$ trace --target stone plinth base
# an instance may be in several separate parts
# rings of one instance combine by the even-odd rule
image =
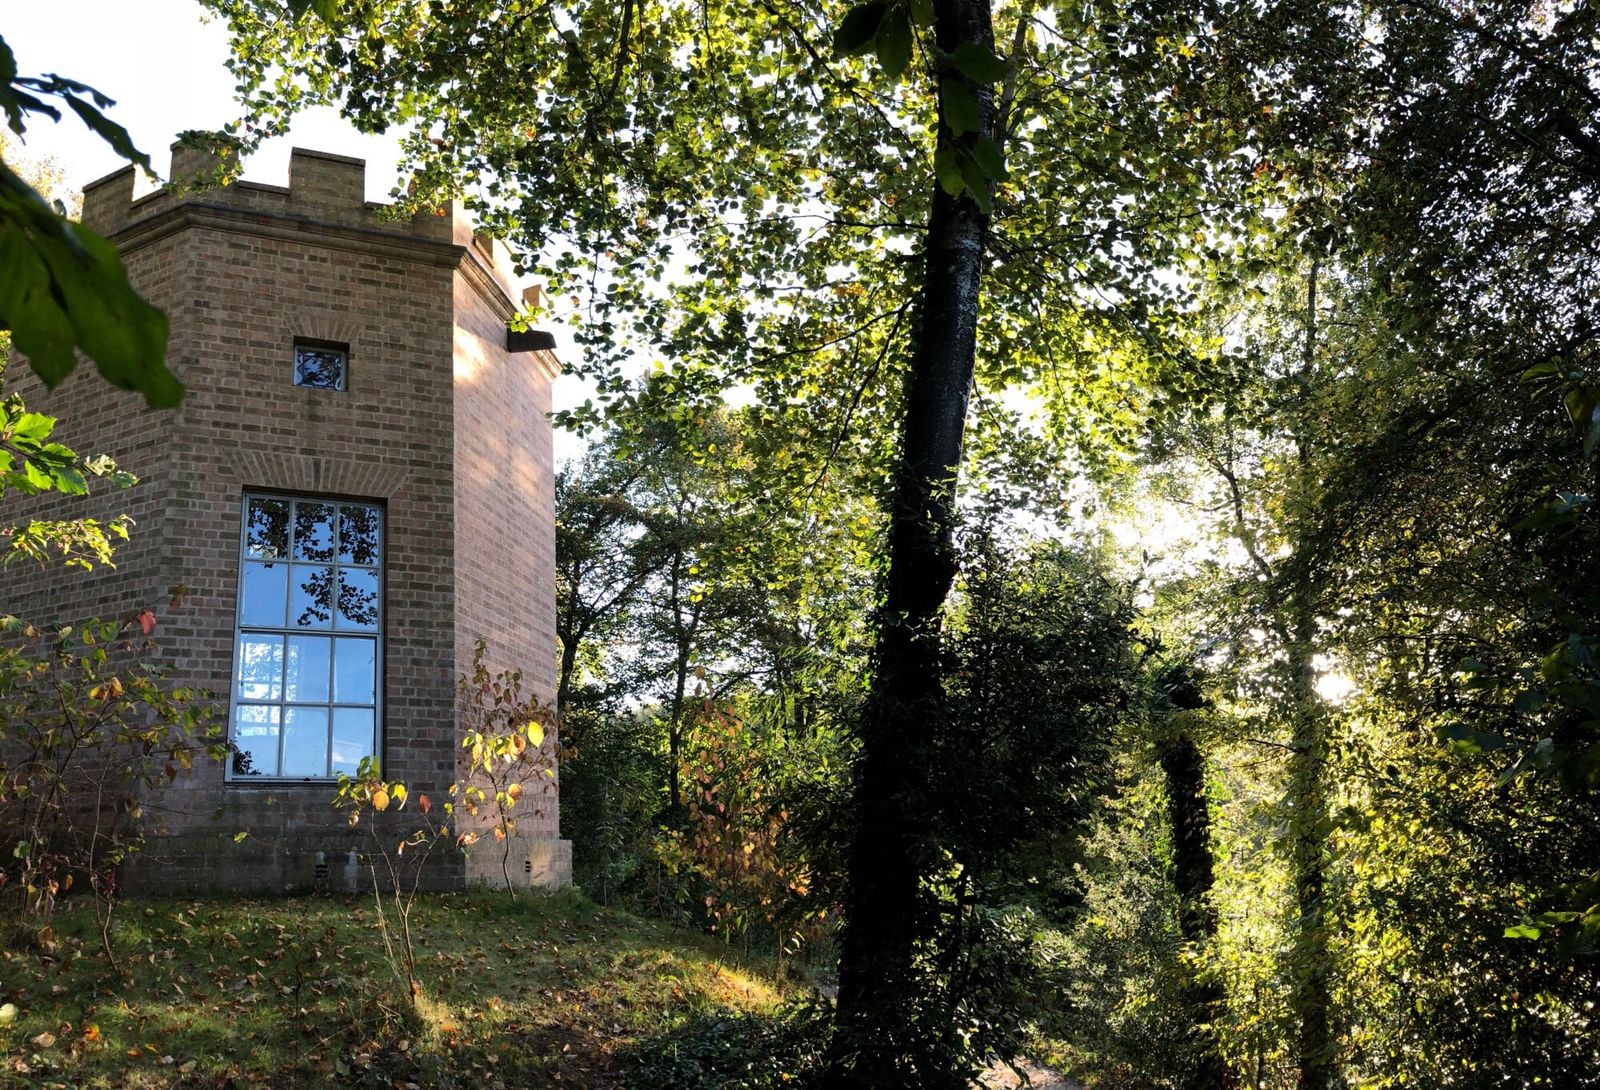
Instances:
[[[572,880],[571,841],[548,836],[513,834],[506,842],[496,841],[492,835],[482,835],[466,852],[466,880],[470,884],[504,888],[508,877],[514,888],[552,889],[570,885]]]

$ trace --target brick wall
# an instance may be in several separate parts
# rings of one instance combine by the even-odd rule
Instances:
[[[490,670],[521,669],[526,693],[553,705],[555,684],[554,454],[548,415],[556,362],[549,352],[510,353],[505,349],[507,323],[514,309],[509,298],[494,286],[506,281],[503,250],[483,239],[465,239],[467,255],[455,281],[455,460],[458,484],[455,497],[456,568],[455,573],[459,631],[458,669],[469,669],[476,640],[485,640]],[[555,780],[526,796],[517,818],[519,836],[548,841],[558,835]],[[495,857],[481,865],[469,861],[469,878],[497,881],[500,846],[486,840],[482,850]],[[515,853],[524,876],[540,866],[542,846],[517,844]],[[554,765],[554,731],[546,738],[547,756]],[[561,873],[560,860],[542,865]]]
[[[94,575],[20,572],[9,581],[0,608],[43,618],[124,612],[160,598],[172,583],[191,588],[182,611],[162,614],[160,634],[180,680],[226,695],[232,681],[242,495],[248,489],[377,501],[385,506],[383,724],[380,751],[386,776],[440,794],[456,773],[455,677],[478,635],[489,639],[497,661],[522,667],[544,700],[554,687],[553,535],[549,387],[554,361],[504,352],[509,303],[503,270],[483,258],[454,213],[397,222],[364,201],[361,161],[295,150],[288,188],[247,184],[182,196],[164,192],[134,200],[131,168],[90,185],[85,197],[85,222],[118,242],[135,285],[170,317],[169,363],[189,387],[183,407],[172,413],[152,413],[83,369],[57,391],[43,392],[19,363],[8,377],[38,407],[64,416],[63,436],[80,450],[109,452],[144,479],[130,494],[97,497],[84,507],[126,507],[139,521],[114,570]],[[221,767],[198,767],[167,793],[163,832],[130,879],[146,889],[270,889],[310,885],[317,852],[339,863],[358,842],[331,808],[328,782],[225,783]],[[349,344],[349,380],[343,393],[292,385],[293,342],[298,337]],[[460,884],[467,864],[457,853],[436,872],[436,885]],[[205,159],[175,151],[173,177],[193,175]],[[554,798],[539,834],[556,835]]]

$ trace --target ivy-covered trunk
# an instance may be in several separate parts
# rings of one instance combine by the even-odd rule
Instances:
[[[1163,746],[1160,757],[1166,787],[1173,844],[1173,884],[1178,897],[1178,920],[1180,936],[1190,951],[1207,949],[1215,939],[1218,921],[1210,896],[1214,880],[1214,860],[1209,809],[1205,784],[1206,763],[1202,750],[1190,735],[1181,731]],[[1236,1084],[1223,1059],[1215,1026],[1226,999],[1220,982],[1186,965],[1182,985],[1182,995],[1191,1026],[1194,1060],[1182,1083],[1187,1090],[1226,1090]]]
[[[1310,386],[1315,372],[1318,343],[1318,290],[1322,259],[1313,256],[1307,275],[1302,367],[1298,379],[1302,412],[1295,437],[1301,512],[1293,517],[1299,557],[1289,571],[1290,582],[1285,597],[1288,607],[1288,655],[1291,743],[1288,794],[1290,825],[1290,867],[1295,909],[1291,953],[1291,1004],[1295,1027],[1294,1053],[1300,1090],[1329,1090],[1336,1068],[1331,1030],[1331,965],[1327,928],[1325,853],[1328,828],[1327,737],[1323,708],[1316,689],[1315,646],[1317,628],[1315,591],[1305,563],[1306,517],[1315,488],[1311,461]]]
[[[918,1021],[917,1013],[926,994],[915,965],[918,942],[930,938],[938,917],[922,895],[921,880],[934,862],[931,842],[937,817],[930,794],[929,728],[941,714],[940,625],[942,607],[955,575],[956,488],[973,369],[988,216],[969,193],[952,196],[936,183],[925,239],[925,263],[889,530],[889,560],[877,636],[871,697],[863,724],[856,776],[856,818],[848,864],[845,924],[840,955],[837,1029],[830,1069],[832,1086],[886,1089],[933,1085],[947,1073],[916,1070],[919,1038],[951,1029]],[[994,52],[992,19],[987,0],[936,0],[935,31],[938,46],[946,55],[969,43]],[[957,136],[941,109],[940,146],[991,136],[993,90],[946,66],[938,82],[961,81],[978,103],[979,132]]]
[[[1295,909],[1291,956],[1293,1013],[1296,1027],[1295,1053],[1299,1090],[1328,1090],[1334,1069],[1330,1021],[1330,965],[1325,896],[1325,846],[1327,823],[1327,740],[1321,706],[1316,692],[1313,647],[1314,617],[1302,587],[1296,591],[1290,660],[1292,691],[1292,721],[1289,796],[1291,830],[1290,863]]]

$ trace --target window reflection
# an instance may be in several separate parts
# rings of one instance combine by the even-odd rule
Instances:
[[[233,737],[234,749],[232,770],[235,775],[277,775],[280,709],[270,705],[240,705],[235,711]]]
[[[361,759],[377,751],[378,684],[381,632],[382,509],[374,505],[285,497],[251,496],[245,497],[233,694],[231,776],[317,778],[355,772]]]
[[[337,638],[336,643],[334,693],[334,702],[344,704],[365,704],[374,702],[376,673],[376,640],[360,638]]]
[[[297,345],[295,349],[295,365],[294,384],[300,386],[341,391],[345,388],[348,353],[342,349],[302,345]]]
[[[328,709],[324,707],[290,707],[285,709],[284,718],[282,776],[323,776],[327,774],[328,760]]]
[[[329,698],[330,657],[330,640],[324,637],[294,636],[289,638],[284,687],[286,701],[298,703],[326,703]]]
[[[238,641],[237,695],[240,699],[277,701],[282,698],[283,654],[283,637],[275,635],[252,635],[241,635]]]
[[[288,565],[281,563],[246,562],[241,574],[240,593],[240,625],[280,627],[284,624],[284,607],[288,576]]]
[[[373,710],[365,708],[349,708],[342,707],[333,709],[332,765],[334,773],[354,773],[362,758],[374,750]]]
[[[286,558],[288,551],[289,503],[283,499],[255,498],[248,501],[245,534],[245,550],[247,556],[269,559]]]
[[[298,560],[329,561],[334,560],[334,506],[330,504],[311,503],[300,501],[295,504],[294,523],[294,558]]]
[[[330,626],[332,619],[333,581],[333,569],[329,567],[315,567],[295,564],[290,598],[289,613],[291,626],[302,628],[325,628]]]
[[[339,558],[340,562],[374,566],[378,561],[379,543],[378,508],[345,505],[340,507]]]
[[[378,586],[377,573],[371,569],[340,568],[339,609],[338,627],[348,629],[375,630],[378,622]]]

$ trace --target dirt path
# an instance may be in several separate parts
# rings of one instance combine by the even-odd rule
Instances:
[[[1015,1090],[1025,1087],[1029,1090],[1083,1090],[1081,1085],[1029,1059],[1020,1059],[1016,1065],[1027,1077],[1026,1082],[1009,1067],[996,1061],[980,1078],[980,1085],[987,1090]]]

